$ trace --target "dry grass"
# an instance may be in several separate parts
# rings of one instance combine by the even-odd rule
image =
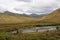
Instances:
[[[48,22],[56,23],[60,23],[60,9],[58,9],[49,14],[45,16],[40,19],[40,22],[46,22],[50,23]]]

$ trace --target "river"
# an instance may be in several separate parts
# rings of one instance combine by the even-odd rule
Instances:
[[[54,26],[48,26],[44,27],[36,27],[32,29],[25,29],[24,28],[23,33],[35,32],[42,32],[49,31],[56,30],[56,27]]]
[[[54,26],[46,26],[42,27],[36,27],[28,29],[29,28],[25,29],[22,30],[24,34],[25,33],[36,32],[42,32],[49,31],[56,30],[56,27]],[[16,33],[18,31],[14,30],[16,31],[12,31],[11,33]]]

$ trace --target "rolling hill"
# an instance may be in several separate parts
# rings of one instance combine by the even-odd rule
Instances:
[[[36,21],[38,19],[26,17],[16,14],[12,13],[7,13],[9,12],[5,13],[0,13],[0,23],[25,23],[33,21]]]
[[[34,18],[28,17],[22,15],[9,12],[3,12],[5,13],[0,13],[0,31],[4,32],[2,31],[14,30],[17,28],[22,27],[32,27],[30,24],[37,22],[39,19],[38,18]]]
[[[23,15],[19,14],[12,13],[7,11],[3,13],[0,13],[0,23],[30,23],[28,22],[33,23],[60,23],[60,9],[58,9],[48,14],[41,16],[43,17],[37,18],[29,17],[24,14]],[[33,15],[35,15],[34,13]],[[31,16],[32,16],[32,15],[31,14]]]
[[[41,17],[39,22],[48,23],[60,23],[60,8],[56,10],[47,15],[42,17],[42,19]]]

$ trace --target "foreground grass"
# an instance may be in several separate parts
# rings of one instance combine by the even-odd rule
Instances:
[[[23,33],[25,34],[21,33],[15,34],[6,33],[6,31],[13,30],[15,30],[17,27],[17,29],[22,27],[22,28],[26,26],[29,27],[30,26],[31,28],[31,24],[24,24],[26,25],[22,24],[1,24],[0,27],[0,36],[0,40],[60,40],[60,30],[52,31],[49,32],[49,31],[41,33],[35,33],[37,32],[33,33]],[[47,26],[49,26],[48,23]],[[1,33],[2,30],[4,31],[2,32]],[[1,30],[2,27],[3,29]],[[32,25],[34,25],[33,23]],[[51,25],[53,25],[52,23]],[[58,27],[57,29],[59,29]],[[39,25],[39,24],[38,23],[38,25]],[[60,24],[59,23],[59,25],[60,25]]]
[[[4,33],[0,33],[0,40],[18,40],[17,36],[15,35],[10,34],[6,33],[2,32]]]
[[[24,36],[24,40],[60,40],[60,31],[52,31],[50,32],[39,33],[26,33]]]
[[[44,32],[40,33],[42,32],[38,33],[39,32],[31,33],[20,33],[16,34],[6,33],[2,32],[4,33],[0,33],[0,40],[60,40],[60,30],[56,30],[54,31],[48,31]]]

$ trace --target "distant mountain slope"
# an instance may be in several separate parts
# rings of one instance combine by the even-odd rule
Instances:
[[[51,22],[60,23],[60,9],[58,9],[49,14],[41,18],[40,22]]]
[[[25,23],[33,21],[37,21],[36,20],[35,18],[31,18],[18,15],[19,14],[10,13],[6,12],[8,13],[0,13],[0,23]]]
[[[17,14],[7,11],[5,11],[6,14],[13,15],[17,15],[26,17],[37,18],[45,16],[47,14],[40,14],[42,15],[34,14],[32,13],[31,15],[23,14],[25,13],[21,14]]]
[[[29,17],[38,18],[40,18],[46,15],[47,14],[39,14],[41,15],[36,14],[33,14],[29,15]]]

